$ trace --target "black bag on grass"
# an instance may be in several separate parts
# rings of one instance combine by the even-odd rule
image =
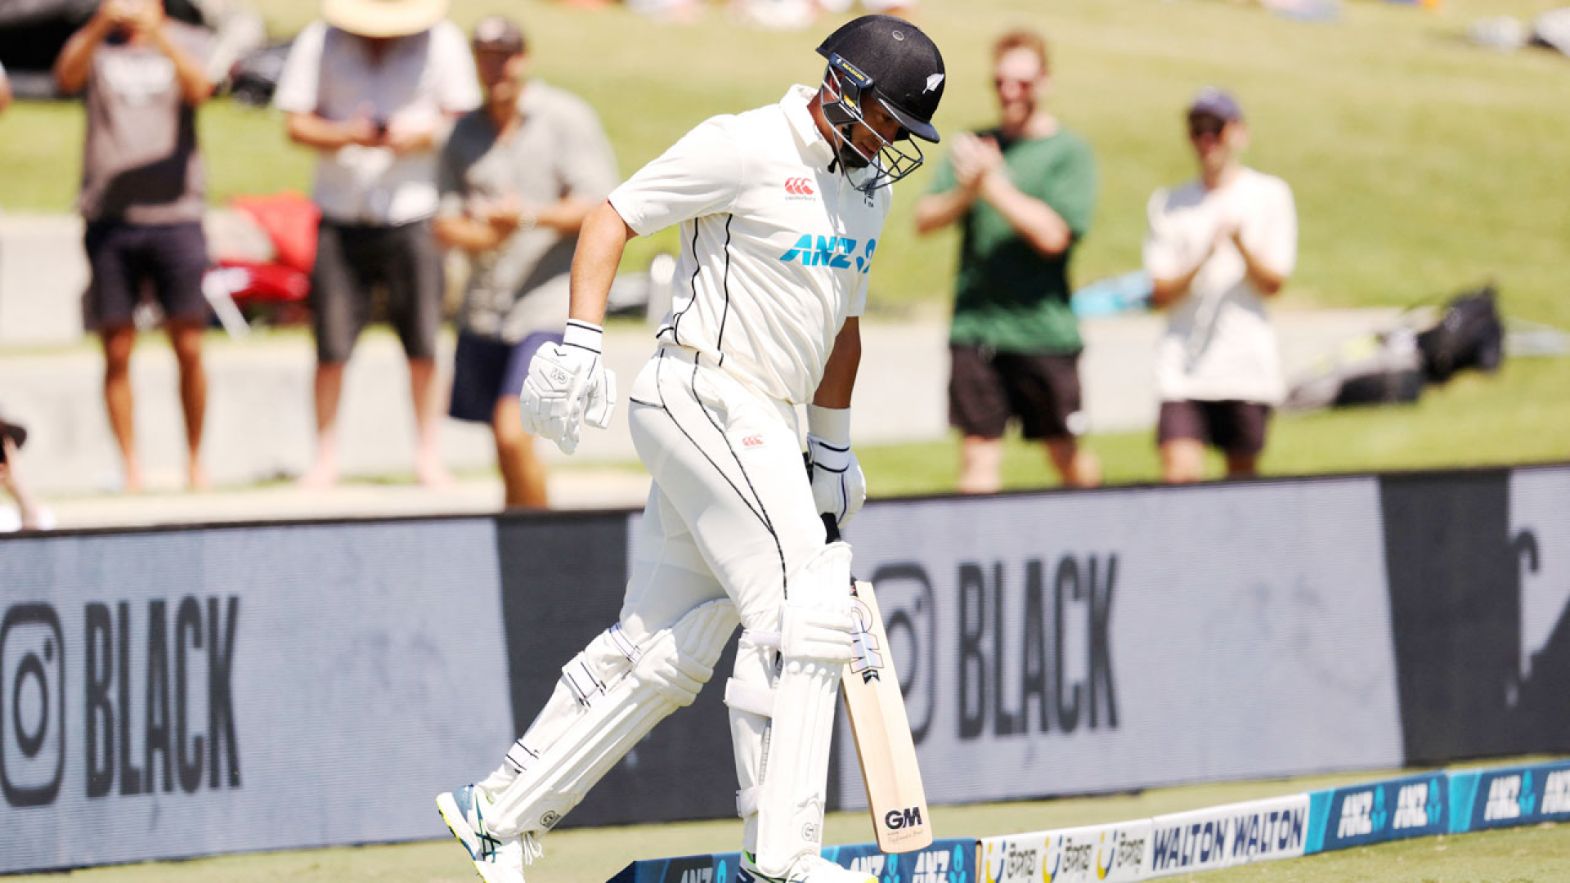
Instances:
[[[1417,346],[1422,355],[1425,374],[1431,383],[1444,383],[1459,370],[1474,368],[1488,372],[1496,371],[1503,359],[1504,328],[1498,311],[1494,286],[1489,285],[1462,294],[1449,301],[1439,322],[1417,335]]]

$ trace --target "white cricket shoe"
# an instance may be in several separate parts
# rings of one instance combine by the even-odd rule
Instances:
[[[878,878],[867,873],[847,869],[818,855],[806,855],[797,860],[784,877],[769,877],[758,871],[753,864],[753,855],[743,851],[740,862],[739,875],[740,883],[879,883]]]
[[[453,835],[468,852],[478,874],[485,883],[525,883],[524,866],[540,855],[542,850],[531,833],[522,837],[497,837],[488,827],[485,817],[490,801],[472,784],[454,791],[439,794],[436,799],[438,810]]]

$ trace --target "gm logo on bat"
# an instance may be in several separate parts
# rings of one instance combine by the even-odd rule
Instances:
[[[920,826],[923,822],[922,814],[919,805],[902,809],[889,810],[884,817],[884,822],[887,827],[893,830],[898,830],[908,827]]]

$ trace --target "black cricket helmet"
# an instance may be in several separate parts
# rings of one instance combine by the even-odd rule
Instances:
[[[945,85],[945,70],[941,53],[931,39],[914,24],[894,16],[874,14],[856,18],[832,32],[816,50],[829,61],[822,88],[828,93],[823,103],[824,116],[839,136],[840,165],[870,166],[873,171],[856,188],[868,192],[892,183],[914,172],[924,161],[924,155],[911,136],[936,144],[941,139],[931,120],[939,105]],[[902,125],[893,141],[883,138],[864,120],[864,106],[873,100]],[[874,156],[865,155],[849,138],[849,126],[860,125],[875,135],[880,146]]]

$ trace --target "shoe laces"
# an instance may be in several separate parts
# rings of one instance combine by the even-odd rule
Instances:
[[[533,832],[524,832],[520,837],[521,853],[525,866],[529,865],[543,856],[543,846]]]

